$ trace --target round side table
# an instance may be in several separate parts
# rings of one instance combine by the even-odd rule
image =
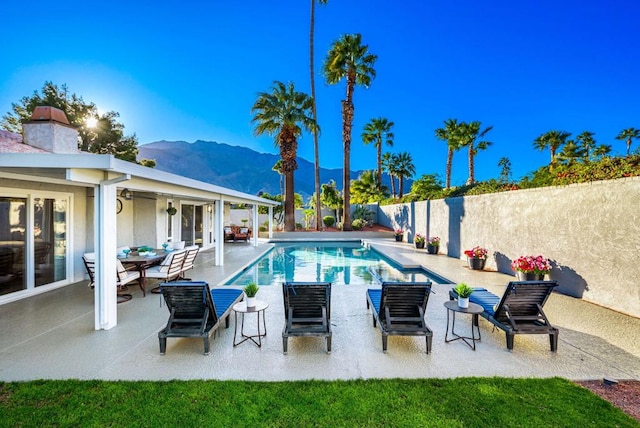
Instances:
[[[481,340],[480,332],[478,322],[478,315],[485,310],[480,305],[470,302],[468,308],[463,308],[459,307],[457,301],[451,300],[444,303],[444,305],[447,310],[447,327],[445,335],[445,342],[448,343],[457,340],[461,340],[466,343],[474,352],[476,347],[475,342]],[[471,332],[471,336],[462,336],[456,333],[455,332],[455,323],[456,313],[472,314]],[[448,339],[450,322],[449,321],[449,315],[451,311],[452,315],[451,332],[452,338]],[[477,332],[477,336],[476,338],[475,332]]]
[[[235,316],[234,338],[233,343],[234,347],[249,340],[259,347],[261,347],[261,339],[267,335],[266,326],[265,311],[268,307],[268,303],[256,299],[256,305],[252,307],[247,307],[245,300],[235,304],[232,309],[234,310]],[[257,334],[251,335],[245,334],[244,327],[245,315],[254,313],[257,314]],[[238,324],[238,313],[242,314],[240,337],[237,342]],[[263,327],[263,332],[261,332],[260,319],[262,313]]]

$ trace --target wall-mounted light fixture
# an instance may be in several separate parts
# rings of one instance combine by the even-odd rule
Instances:
[[[123,199],[127,200],[131,200],[132,198],[132,193],[129,189],[125,188],[121,191],[120,195]]]

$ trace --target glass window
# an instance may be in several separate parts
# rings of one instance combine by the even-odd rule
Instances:
[[[35,198],[33,206],[34,212],[34,259],[35,287],[55,282],[66,278],[66,257],[67,203],[66,199]]]
[[[26,242],[27,198],[16,198],[0,197],[0,295],[26,289],[26,283],[25,276],[26,267],[25,260]]]

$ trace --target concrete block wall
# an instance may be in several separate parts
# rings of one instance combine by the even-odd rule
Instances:
[[[416,233],[442,237],[440,252],[456,258],[465,259],[464,250],[479,245],[489,249],[487,268],[511,274],[510,262],[521,255],[543,255],[551,260],[553,268],[549,277],[559,282],[559,292],[584,299],[640,318],[640,176],[621,179],[555,187],[549,187],[379,207],[379,223],[388,227],[405,229],[405,239],[411,241]]]

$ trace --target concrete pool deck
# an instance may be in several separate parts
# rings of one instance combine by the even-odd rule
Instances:
[[[332,289],[332,311],[333,341],[331,354],[325,354],[326,344],[322,338],[293,338],[289,340],[289,354],[283,355],[281,334],[284,321],[281,285],[262,286],[257,297],[267,302],[266,319],[267,334],[260,349],[248,341],[234,348],[232,344],[235,324],[232,314],[230,329],[221,328],[212,339],[210,355],[203,355],[203,342],[198,339],[168,339],[166,356],[159,355],[157,332],[167,323],[168,312],[158,295],[148,294],[145,298],[137,287],[129,287],[134,299],[118,306],[118,326],[108,331],[94,331],[93,292],[82,282],[30,298],[0,306],[0,381],[42,379],[168,380],[173,379],[228,379],[269,381],[315,379],[402,378],[444,378],[466,376],[543,377],[559,376],[575,380],[600,379],[604,377],[640,380],[640,320],[578,299],[554,293],[544,308],[552,323],[560,329],[558,353],[550,352],[547,335],[517,335],[513,352],[507,351],[504,333],[480,318],[481,339],[475,352],[459,341],[445,344],[446,312],[443,303],[448,300],[449,285],[434,285],[425,317],[434,334],[431,354],[426,354],[423,338],[391,336],[387,354],[382,352],[380,331],[372,326],[371,313],[366,309],[365,286],[335,285]],[[407,243],[395,243],[392,238],[373,238],[366,242],[403,265],[422,265],[455,282],[462,281],[500,293],[512,276],[494,272],[469,270],[463,261],[443,255],[429,255]],[[213,266],[213,252],[202,252],[190,277],[195,280],[206,280],[213,287],[268,250],[271,245],[263,243],[256,247],[243,243],[225,244],[225,266]],[[464,333],[471,322],[464,316],[459,316],[457,328]],[[250,331],[255,325],[255,316],[248,316],[245,328]]]

